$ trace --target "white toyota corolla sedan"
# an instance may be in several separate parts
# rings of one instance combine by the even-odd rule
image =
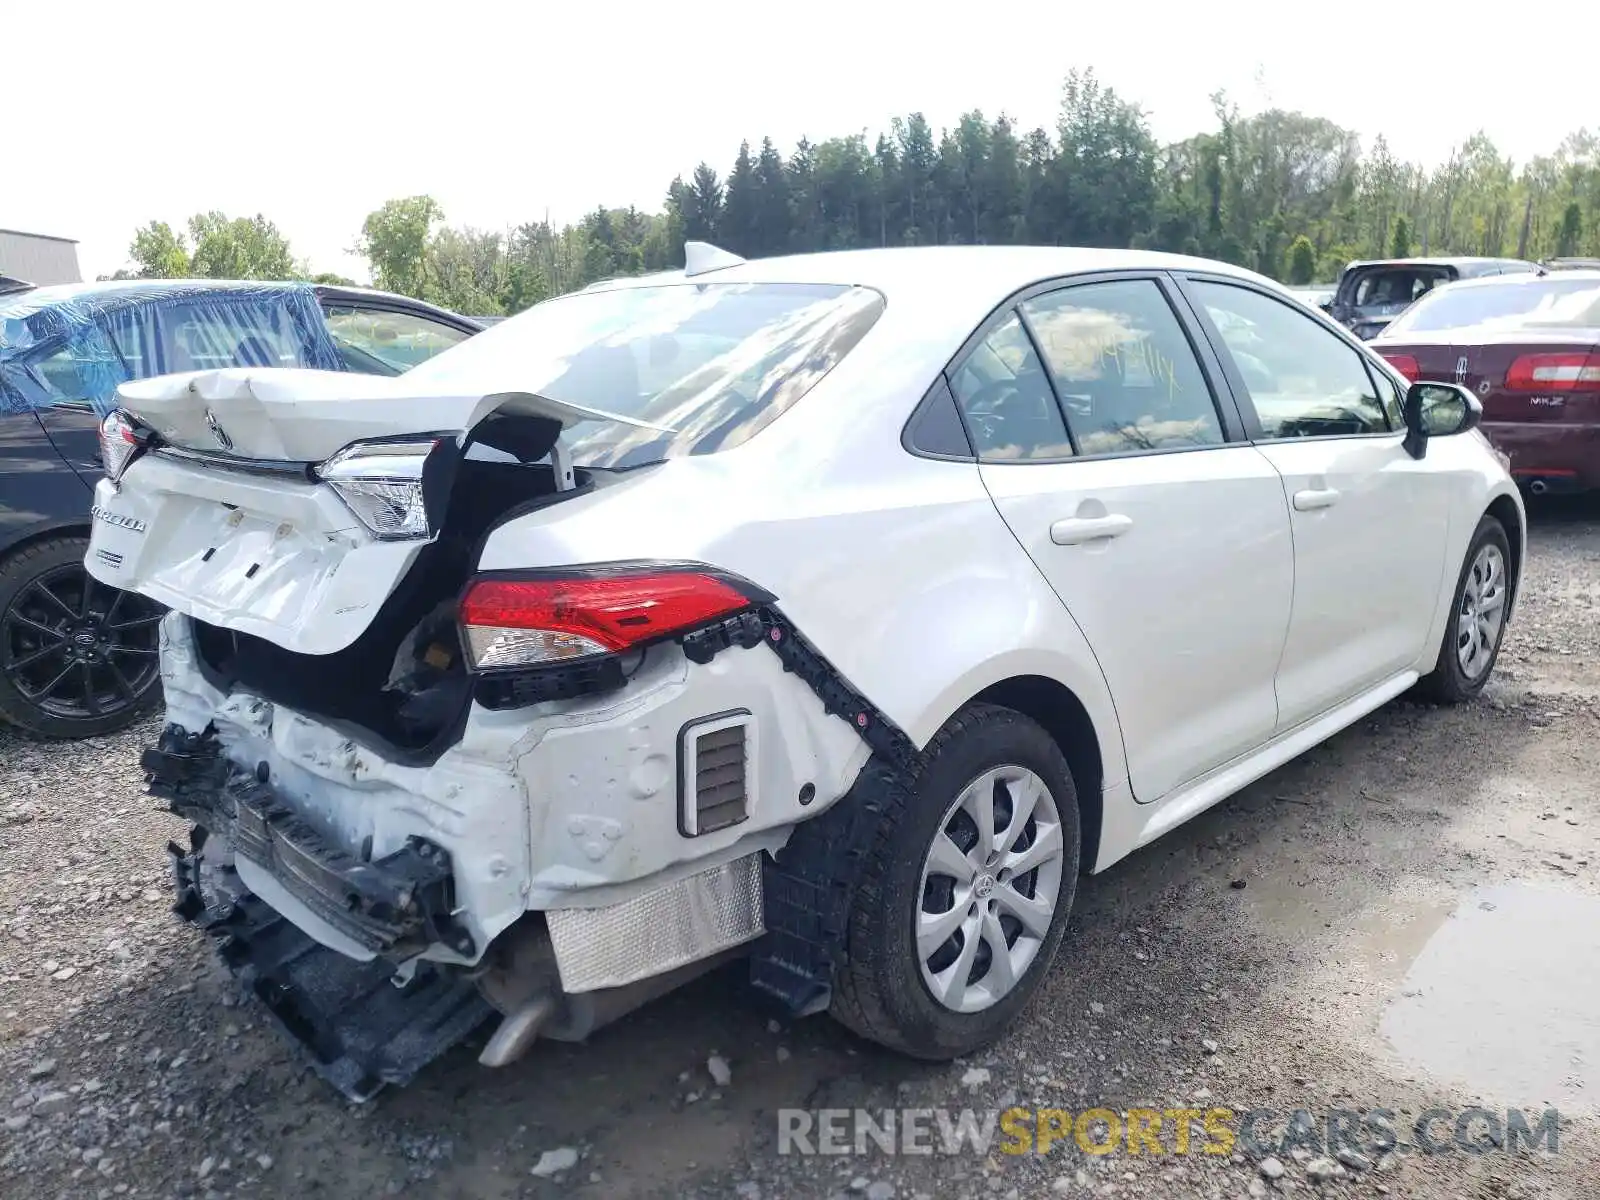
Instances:
[[[1100,871],[1410,688],[1459,703],[1485,686],[1515,599],[1527,538],[1518,490],[1480,431],[1477,399],[1453,384],[1408,384],[1349,334],[1266,279],[1221,263],[1132,251],[1016,247],[871,250],[749,261],[691,243],[685,271],[606,283],[533,307],[392,381],[296,370],[231,370],[128,383],[105,427],[89,572],[168,606],[161,649],[168,727],[143,760],[153,788],[193,829],[172,854],[180,904],[347,1094],[366,1097],[492,1020],[482,1061],[509,1063],[539,1037],[573,1039],[716,963],[746,955],[754,988],[795,1014],[826,1010],[864,1036],[917,1057],[950,1058],[991,1042],[1015,1020],[1057,953],[1081,871]]]

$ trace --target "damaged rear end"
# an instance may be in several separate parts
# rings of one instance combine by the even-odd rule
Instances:
[[[774,597],[755,583],[686,554],[628,556],[574,553],[566,517],[579,512],[609,528],[652,503],[646,477],[573,463],[571,431],[600,429],[631,454],[680,436],[666,425],[524,390],[416,392],[423,369],[397,381],[298,371],[222,371],[128,383],[101,431],[107,474],[98,487],[87,567],[100,580],[166,604],[161,653],[168,725],[142,759],[153,793],[192,825],[188,839],[170,846],[180,914],[215,936],[226,960],[341,1091],[357,1099],[398,1082],[493,1018],[483,1063],[510,1063],[538,1036],[574,1039],[737,953],[766,933],[762,866],[819,794],[835,799],[869,752],[862,731],[894,733],[786,623]],[[805,350],[866,310],[827,295],[827,319],[796,334]],[[481,570],[486,547],[510,547],[516,569]]]

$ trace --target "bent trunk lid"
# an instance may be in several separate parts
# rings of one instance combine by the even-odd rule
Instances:
[[[448,439],[457,449],[492,412],[511,413],[550,422],[548,442],[559,446],[559,431],[586,420],[638,421],[528,393],[509,391],[487,395],[423,396],[408,394],[389,380],[318,371],[235,369],[161,377],[123,385],[118,406],[158,433],[158,446],[133,460],[118,483],[103,478],[96,488],[87,570],[112,587],[138,592],[205,622],[260,637],[296,653],[329,654],[350,646],[365,630],[438,530],[425,539],[380,540],[357,519],[332,486],[318,480],[312,468],[355,441],[426,434]]]

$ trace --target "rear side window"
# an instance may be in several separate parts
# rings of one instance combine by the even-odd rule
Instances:
[[[1213,322],[1246,387],[1249,401],[1259,420],[1263,440],[1389,432],[1386,409],[1361,354],[1310,315],[1285,302],[1240,286],[1195,280],[1188,285]]]
[[[1199,447],[1221,444],[1225,439],[1212,394],[1190,343],[1156,281],[1137,278],[1080,285],[1031,299],[1022,305],[1064,407],[1081,456]]]
[[[979,459],[988,462],[1013,462],[1071,457],[1073,446],[1043,366],[1018,315],[1013,311],[976,346],[953,376],[951,384]]]
[[[268,367],[299,367],[313,365],[306,335],[286,306],[266,301],[250,301],[208,297],[192,301],[132,306],[109,313],[100,320],[131,378],[241,366]]]
[[[331,304],[325,309],[326,323],[332,337],[353,370],[379,374],[399,374],[467,339],[468,333],[412,313]]]

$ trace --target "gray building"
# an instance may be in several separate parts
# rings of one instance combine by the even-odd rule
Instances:
[[[71,239],[4,229],[0,229],[0,274],[39,285],[45,285],[81,282],[81,273],[77,255],[77,242]]]

